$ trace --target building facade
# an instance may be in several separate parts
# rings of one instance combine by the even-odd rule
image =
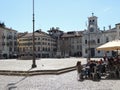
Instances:
[[[55,47],[57,47],[56,54],[55,56],[58,57],[63,57],[78,56],[82,56],[82,32],[81,31],[77,32],[79,31],[73,31],[65,33],[62,31],[58,29],[60,28],[56,27],[57,28],[52,27],[52,29],[51,27],[49,31],[48,29],[49,35],[51,35],[53,37],[57,38],[56,39],[57,46]]]
[[[112,28],[111,27],[110,25],[107,30],[105,27],[101,30],[98,25],[98,17],[96,17],[92,12],[92,16],[88,17],[88,21],[87,30],[75,31],[64,32],[57,27],[55,28],[53,27],[48,30],[48,34],[40,30],[35,31],[35,54],[36,58],[51,57],[68,57],[72,56],[79,57],[84,57],[88,58],[97,57],[103,57],[104,54],[108,54],[106,55],[111,56],[115,55],[115,51],[100,51],[96,50],[97,47],[105,43],[116,39],[120,39],[120,23],[114,25],[116,26]],[[24,59],[31,58],[32,58],[33,52],[33,34],[31,33],[25,32],[27,33],[22,33],[18,35],[17,31],[10,28],[5,27],[4,23],[0,23],[0,58],[12,58],[18,55],[21,58],[26,58]]]
[[[0,58],[13,58],[17,56],[17,31],[12,29],[13,28],[9,28],[5,27],[5,25],[4,24],[0,24]]]
[[[41,31],[42,30],[37,30],[35,33],[35,54],[36,58],[43,58],[54,57],[54,56],[56,52],[56,39],[52,38],[51,36],[46,33]],[[33,53],[32,54],[33,49],[33,45],[32,42],[33,44],[33,39],[32,35],[34,34],[31,33],[27,33],[21,36],[19,36],[18,41],[19,56],[19,58],[26,59],[30,59],[32,57]]]
[[[73,56],[77,57],[80,56],[78,57],[82,56],[82,36],[81,32],[73,31],[65,33],[61,36],[60,42],[60,46],[61,54],[62,57],[68,57]]]
[[[97,17],[92,14],[92,16],[88,18],[88,25],[87,30],[84,30],[82,39],[82,47],[83,45],[82,49],[83,57],[88,57],[86,58],[95,57],[103,57],[105,53],[106,54],[109,56],[111,56],[115,54],[115,52],[113,51],[97,51],[96,48],[101,45],[105,43],[116,39],[120,39],[120,23],[115,25],[114,29],[113,27],[112,29],[110,25],[108,30],[105,30],[105,26],[103,30],[101,30],[98,28]]]
[[[72,31],[66,32],[66,33],[60,30],[59,29],[58,27],[54,28],[55,27],[49,28],[51,29],[47,31],[49,32],[48,34],[44,32],[40,31],[35,33],[35,51],[36,57],[40,58],[41,57],[75,57],[85,57],[90,59],[91,58],[99,57],[103,57],[105,53],[107,56],[111,56],[115,55],[115,51],[100,51],[96,50],[96,48],[103,44],[116,39],[120,39],[120,23],[116,24],[114,28],[111,28],[111,26],[108,27],[108,29],[103,28],[103,30],[99,29],[98,22],[98,17],[94,16],[94,14],[91,15],[93,16],[88,17],[88,25],[86,30],[76,31]],[[32,55],[32,34],[28,33],[18,39],[19,45],[19,50],[20,56],[26,56],[29,54],[31,57]]]
[[[61,36],[62,36],[64,32],[59,29],[59,27],[54,28],[55,27],[50,28],[50,30],[48,30],[50,36],[56,39],[56,48],[57,46],[56,51],[55,57],[61,57],[61,49],[60,48],[61,44],[60,40],[61,42]]]

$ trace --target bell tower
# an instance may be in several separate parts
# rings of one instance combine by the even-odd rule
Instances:
[[[96,32],[98,30],[97,21],[97,17],[93,15],[95,14],[93,12],[91,17],[88,17],[88,28],[89,32]]]

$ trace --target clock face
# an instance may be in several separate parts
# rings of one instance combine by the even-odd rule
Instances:
[[[90,29],[90,32],[94,32],[94,28],[92,26]]]

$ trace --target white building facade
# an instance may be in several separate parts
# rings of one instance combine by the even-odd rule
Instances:
[[[106,56],[111,56],[115,54],[115,52],[113,51],[106,51],[108,52],[104,51],[100,51],[96,50],[97,47],[105,43],[116,39],[120,39],[120,23],[115,25],[114,29],[113,27],[112,29],[110,25],[108,30],[105,30],[105,27],[104,30],[99,30],[97,21],[97,17],[92,14],[92,16],[90,17],[88,17],[88,24],[87,31],[86,29],[83,33],[82,42],[82,49],[83,57],[88,57],[86,58],[95,57],[103,57],[105,53],[106,54],[108,55]]]
[[[10,28],[4,27],[6,26],[1,26],[0,29],[0,58],[15,58],[13,57],[17,55],[17,31]]]

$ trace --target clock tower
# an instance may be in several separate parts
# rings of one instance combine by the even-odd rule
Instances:
[[[88,28],[89,32],[96,32],[98,30],[97,21],[97,17],[93,15],[95,14],[93,12],[91,17],[88,17]]]

